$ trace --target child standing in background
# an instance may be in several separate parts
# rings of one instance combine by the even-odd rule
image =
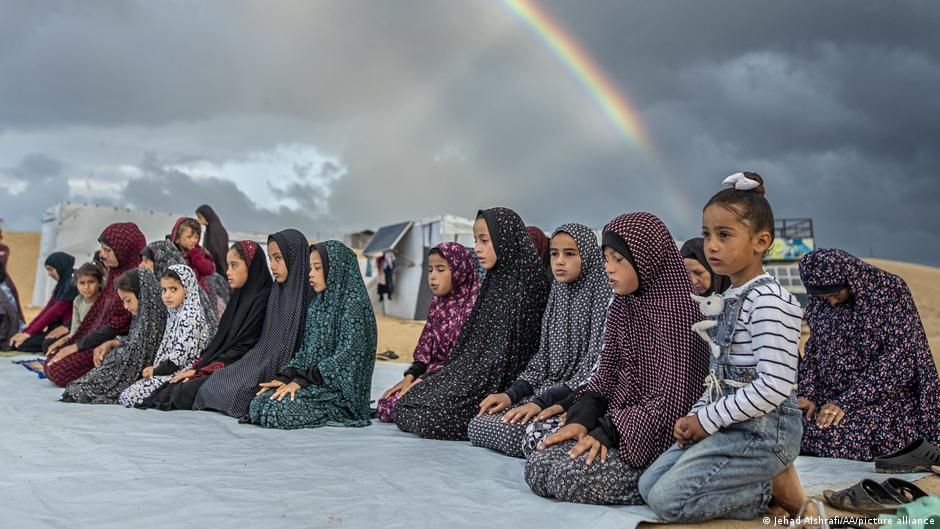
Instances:
[[[185,261],[195,273],[198,282],[202,289],[208,295],[212,312],[218,317],[224,312],[226,304],[230,298],[230,292],[226,280],[216,272],[216,266],[212,256],[206,249],[199,244],[201,236],[201,224],[195,219],[184,217],[178,219],[171,234],[171,240],[179,250]]]
[[[209,252],[199,244],[201,236],[201,225],[196,219],[181,217],[175,224],[170,238],[180,251],[186,262],[195,273],[198,282],[203,288],[208,290],[206,284],[206,278],[215,272],[215,264]]]

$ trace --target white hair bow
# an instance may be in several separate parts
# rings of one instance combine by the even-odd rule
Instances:
[[[737,190],[748,191],[756,188],[762,185],[758,182],[748,178],[741,172],[739,172],[727,177],[723,181],[723,185],[733,187]]]

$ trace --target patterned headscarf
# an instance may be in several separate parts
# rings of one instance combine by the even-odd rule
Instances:
[[[285,367],[303,371],[316,364],[326,386],[338,392],[340,396],[333,404],[349,410],[352,419],[347,425],[364,425],[369,423],[369,408],[372,373],[374,368],[377,333],[373,308],[363,281],[355,253],[339,241],[332,240],[316,244],[313,248],[327,257],[323,261],[330,263],[326,275],[326,289],[321,293],[316,293],[308,311],[303,343]]]
[[[693,333],[691,326],[702,319],[697,306],[691,298],[692,285],[671,234],[659,218],[648,213],[639,212],[622,215],[612,220],[604,229],[605,237],[609,233],[618,237],[631,253],[641,282],[637,291],[629,295],[615,295],[608,311],[605,342],[598,369],[588,384],[587,389],[602,394],[608,401],[608,413],[620,435],[620,455],[630,467],[644,468],[672,444],[674,422],[686,413],[701,395],[703,382],[708,371],[709,355],[707,344]]]
[[[433,371],[440,367],[450,355],[458,338],[466,320],[471,312],[478,296],[480,285],[474,266],[473,257],[470,250],[461,244],[452,242],[439,243],[433,250],[440,253],[448,264],[452,277],[452,290],[444,296],[433,296],[425,325],[414,351],[414,359],[427,365]]]
[[[154,275],[159,279],[165,270],[173,266],[187,264],[177,248],[170,240],[160,240],[148,244],[142,254],[152,260],[154,264]],[[219,317],[216,312],[215,306],[204,289],[200,287],[198,293],[200,300],[200,304],[205,314],[209,327],[210,335],[214,336],[218,329],[218,325]]]
[[[118,262],[117,267],[108,269],[106,282],[97,299],[83,320],[76,333],[67,343],[74,344],[90,332],[106,326],[110,327],[119,334],[125,334],[129,329],[131,314],[124,309],[113,285],[115,280],[127,271],[137,267],[140,262],[140,253],[147,244],[144,235],[134,223],[113,223],[104,229],[98,240],[112,249]]]
[[[201,290],[193,270],[185,265],[173,265],[168,268],[180,277],[185,293],[183,302],[178,308],[168,308],[168,316],[166,322],[165,331],[154,361],[155,366],[167,360],[182,368],[189,365],[209,343],[213,337],[210,333],[209,323],[206,318],[206,314],[201,304],[199,293]]]
[[[480,370],[489,360],[496,363],[482,381],[490,393],[502,391],[515,379],[538,349],[541,322],[550,286],[540,259],[522,220],[512,209],[498,207],[479,211],[478,215],[486,221],[497,258],[496,264],[488,270],[480,290],[479,296],[459,338],[452,361],[466,353],[485,356],[477,365]]]
[[[258,245],[256,242],[249,240],[242,240],[237,242],[244,253],[246,264],[249,268],[253,262],[255,256],[258,249]]]
[[[478,404],[487,394],[502,392],[515,380],[539,347],[541,323],[549,288],[549,281],[522,220],[516,212],[507,208],[491,208],[478,213],[486,222],[497,258],[495,265],[487,272],[474,307],[464,325],[452,354],[441,369],[424,377],[424,382],[416,385],[395,404],[396,423],[402,429],[427,437],[447,439],[467,439],[467,425],[478,410]],[[430,423],[421,410],[428,408],[447,411],[443,414],[435,414],[436,420]]]
[[[269,242],[276,242],[282,253],[288,272],[286,283],[274,283],[270,290],[261,337],[253,348],[238,361],[214,372],[199,390],[193,409],[212,409],[224,412],[233,417],[245,417],[260,382],[271,380],[275,374],[291,357],[303,337],[305,315],[313,293],[308,281],[310,269],[309,258],[309,244],[304,234],[294,229],[287,229],[269,236]]]
[[[842,250],[832,249],[817,249],[803,257],[800,263],[801,278],[807,289],[831,290],[825,287],[843,286],[851,291],[851,298],[847,302],[833,306],[823,299],[811,296],[804,316],[810,328],[810,335],[799,370],[799,394],[821,405],[826,402],[835,402],[849,413],[865,406],[870,398],[892,388],[904,388],[919,396],[920,432],[933,443],[940,437],[940,388],[936,368],[922,322],[910,291],[904,280],[863,261]]]
[[[160,285],[156,277],[147,269],[133,269],[126,272],[137,276],[138,291],[134,292],[138,299],[138,312],[133,317],[127,337],[122,340],[122,345],[110,352],[99,366],[68,385],[63,394],[63,398],[70,398],[77,402],[117,404],[120,393],[138,379],[143,368],[152,365],[165,331],[167,314],[166,307],[162,301]]]
[[[575,240],[581,259],[581,272],[578,278],[568,283],[553,282],[543,318],[539,350],[519,378],[528,382],[533,388],[536,395],[559,383],[566,383],[571,390],[577,389],[589,379],[603,347],[605,322],[607,315],[607,308],[613,294],[603,267],[602,256],[596,235],[589,227],[579,224],[564,224],[552,234],[552,239],[560,233],[566,233]]]

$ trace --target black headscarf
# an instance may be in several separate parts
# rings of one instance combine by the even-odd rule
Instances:
[[[712,269],[707,260],[704,250],[704,239],[700,237],[687,240],[681,248],[680,254],[683,259],[688,258],[692,258],[699,262],[711,274],[711,285],[708,291],[702,295],[707,296],[716,293],[724,293],[731,285],[731,280],[728,276],[716,274]]]
[[[270,290],[261,336],[255,346],[236,362],[212,373],[197,394],[193,409],[211,409],[224,412],[233,417],[245,416],[260,382],[271,380],[275,374],[291,357],[303,335],[305,317],[309,303],[313,296],[313,291],[308,282],[309,270],[309,243],[302,233],[294,229],[287,229],[269,236],[269,240],[277,243],[282,254],[288,271],[286,282],[273,284]]]
[[[202,205],[196,209],[196,213],[202,216],[207,222],[206,230],[203,245],[211,255],[217,271],[220,275],[225,276],[227,269],[226,259],[229,246],[229,236],[219,217],[209,205]]]
[[[239,241],[240,246],[254,245],[251,251],[242,251],[248,266],[248,277],[244,286],[233,291],[231,299],[222,315],[218,331],[213,340],[202,352],[192,368],[197,372],[196,378],[175,384],[165,384],[137,406],[143,408],[155,407],[166,411],[180,409],[192,409],[197,392],[208,378],[199,374],[200,370],[216,362],[229,365],[237,361],[255,346],[261,336],[271,289],[273,283],[264,252],[252,241]]]
[[[214,362],[220,361],[227,365],[239,359],[256,344],[261,335],[265,313],[271,288],[273,282],[264,252],[259,250],[255,252],[248,267],[248,277],[244,286],[234,291],[219,324],[219,331],[212,342],[202,353],[194,369],[198,370]]]
[[[396,405],[396,422],[401,429],[426,437],[444,439],[467,439],[467,425],[478,411],[479,402],[488,394],[502,392],[515,380],[539,348],[541,325],[550,286],[539,256],[522,220],[516,212],[507,208],[494,208],[480,211],[478,215],[486,221],[497,259],[496,263],[486,274],[473,310],[464,325],[452,355],[440,370],[426,376],[424,382],[413,387]]]
[[[58,280],[55,288],[53,292],[53,298],[57,301],[62,301],[71,302],[78,294],[77,289],[73,283],[73,269],[75,261],[74,257],[68,254],[61,252],[54,252],[48,256],[44,264],[55,269],[58,275]]]

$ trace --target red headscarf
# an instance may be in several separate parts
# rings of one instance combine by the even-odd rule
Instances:
[[[140,263],[140,254],[146,245],[145,236],[133,222],[110,224],[101,234],[99,241],[112,249],[118,262],[117,266],[108,270],[106,283],[102,289],[98,298],[81,324],[76,334],[69,340],[69,344],[75,343],[90,332],[108,325],[120,334],[127,333],[132,315],[124,309],[113,285],[117,278],[127,271],[138,267]]]
[[[550,246],[550,240],[541,229],[535,226],[528,226],[526,229],[536,249],[541,261],[545,262],[546,256]]]

